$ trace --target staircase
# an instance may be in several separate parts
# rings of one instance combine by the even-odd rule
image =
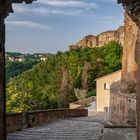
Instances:
[[[102,126],[100,122],[99,121],[95,121],[93,118],[89,117],[85,117],[81,118],[73,118],[58,120],[57,121],[46,124],[40,127],[31,128],[25,129],[24,130],[13,133],[9,133],[7,139],[10,140],[99,140],[101,137],[101,130]]]
[[[136,140],[136,128],[117,128],[111,125],[107,120],[108,120],[108,116],[107,113],[97,112],[89,112],[89,115],[91,116],[86,117],[66,118],[60,119],[50,122],[47,123],[38,127],[30,128],[23,129],[22,131],[17,131],[14,133],[9,133],[7,136],[7,140]],[[106,125],[107,127],[107,128],[105,127]]]

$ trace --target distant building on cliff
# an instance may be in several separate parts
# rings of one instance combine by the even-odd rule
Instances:
[[[104,45],[105,44],[106,44],[111,41],[116,41],[122,44],[123,47],[124,41],[124,27],[122,26],[120,27],[116,30],[111,31],[107,31],[102,33],[97,36],[91,35],[86,36],[81,40],[77,43],[73,45],[70,45],[69,48],[70,49],[84,48],[88,47],[89,48],[100,47]]]

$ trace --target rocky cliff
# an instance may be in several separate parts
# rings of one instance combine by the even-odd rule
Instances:
[[[135,61],[135,51],[137,38],[138,28],[136,25],[130,18],[127,14],[125,14],[125,18],[124,31],[124,45],[123,52],[122,69],[122,80],[125,81],[132,81],[136,82],[137,65]]]
[[[136,24],[136,23],[133,22],[129,16],[125,13],[125,15],[124,26],[119,27],[117,30],[109,31],[104,32],[96,36],[92,35],[85,36],[84,38],[74,45],[69,46],[70,49],[82,48],[89,47],[89,48],[100,47],[109,42],[110,41],[117,41],[121,43],[123,47],[123,52],[122,69],[122,83],[124,83],[128,82],[128,85],[131,85],[132,83],[136,83],[137,75],[137,65],[135,61],[135,55],[136,43],[138,38],[137,36],[138,32],[138,28]],[[136,52],[138,52],[137,50]],[[126,86],[125,88],[127,88]],[[134,88],[133,86],[132,88]],[[123,92],[125,92],[124,90]],[[134,85],[135,87],[135,84]]]
[[[107,43],[111,41],[117,41],[121,43],[123,46],[124,44],[124,26],[122,26],[117,29],[118,30],[108,31],[104,32],[96,36],[92,35],[85,36],[84,38],[74,45],[70,45],[69,48],[70,49],[83,48],[90,47],[88,48],[100,47]]]

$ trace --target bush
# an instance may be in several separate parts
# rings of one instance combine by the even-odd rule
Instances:
[[[87,98],[88,98],[92,96],[96,96],[96,90],[94,90],[89,92],[88,93]]]

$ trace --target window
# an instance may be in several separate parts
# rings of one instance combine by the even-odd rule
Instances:
[[[105,90],[109,90],[109,84],[105,83],[104,84],[104,88]]]
[[[92,41],[90,41],[90,47],[94,46],[93,45]]]

